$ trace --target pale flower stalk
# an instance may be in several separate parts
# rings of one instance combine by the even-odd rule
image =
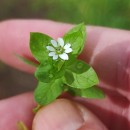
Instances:
[[[69,58],[68,53],[71,53],[73,51],[71,47],[71,44],[70,43],[66,43],[65,45],[63,38],[58,38],[56,42],[56,40],[52,40],[50,41],[52,45],[50,46],[45,47],[47,48],[48,51],[49,49],[49,54],[48,55],[54,59],[52,60],[58,60],[56,59],[61,58],[63,60],[68,60]]]

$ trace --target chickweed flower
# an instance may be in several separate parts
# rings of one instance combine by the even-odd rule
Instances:
[[[69,59],[68,54],[68,53],[72,52],[71,44],[67,43],[65,45],[63,38],[58,38],[56,42],[56,40],[52,40],[50,41],[52,45],[50,46],[46,46],[47,50],[49,50],[49,54],[48,55],[54,59],[52,60],[58,60],[56,59],[61,58],[63,60],[68,60]]]

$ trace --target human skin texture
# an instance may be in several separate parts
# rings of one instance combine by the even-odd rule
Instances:
[[[130,42],[130,32],[122,30],[91,26],[87,26],[86,30],[87,32],[87,40],[83,51],[79,58],[83,60],[92,65],[96,72],[99,77],[100,81],[99,87],[101,87],[107,96],[103,99],[88,99],[77,97],[72,97],[66,94],[62,96],[54,102],[43,108],[34,116],[32,112],[32,109],[36,104],[33,98],[33,93],[28,93],[24,94],[0,101],[0,130],[16,130],[16,122],[20,120],[24,121],[30,129],[37,130],[78,130],[130,130],[130,112],[129,114],[130,106]],[[10,20],[8,21],[4,21],[0,23],[0,59],[5,63],[11,66],[26,72],[33,73],[35,70],[35,68],[22,62],[14,55],[17,54],[35,61],[30,51],[29,46],[29,38],[30,32],[41,32],[51,36],[55,39],[64,35],[73,25],[61,23],[45,20]],[[33,129],[31,127],[33,121]]]

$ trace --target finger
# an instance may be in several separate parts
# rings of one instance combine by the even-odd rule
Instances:
[[[19,96],[18,96],[8,99],[0,101],[0,129],[8,130],[10,127],[10,130],[16,130],[16,123],[19,121],[23,121],[31,130],[31,122],[33,118],[32,108],[33,109],[35,105],[35,104],[33,100],[32,94],[24,94]],[[102,100],[90,100],[79,99],[80,103],[85,103],[83,104],[87,107],[85,108],[90,108],[107,126],[112,130],[123,130],[121,129],[129,130],[129,124],[128,120],[129,114],[126,108],[124,110],[121,108],[127,107],[125,106],[120,108],[115,104],[111,104],[111,102],[107,98],[102,101]],[[66,108],[67,109],[65,106],[68,106],[67,103],[61,105],[61,102],[58,106],[60,107],[60,106],[62,107],[58,109],[57,104],[56,106],[55,103],[52,103],[51,107],[45,107],[47,111],[46,111],[42,114],[45,114],[48,110],[48,114],[53,108],[54,110],[54,112],[50,113],[50,115],[55,115],[52,117],[57,117],[52,119],[55,123],[56,119],[60,120],[62,117],[60,117],[61,114],[64,118],[65,115],[60,112],[60,111],[62,108],[64,112]],[[71,115],[73,108],[72,111],[71,110],[70,115],[68,111],[69,118],[67,115],[68,119],[74,115]],[[47,116],[44,116],[45,120],[46,119],[45,117]],[[76,99],[75,99],[76,101],[78,100]],[[58,113],[56,111],[57,109]],[[115,115],[117,114],[118,116]],[[53,113],[57,113],[55,114]],[[58,116],[59,114],[59,118]],[[74,117],[75,119],[75,116]],[[37,118],[36,119],[37,121]],[[35,120],[34,121],[35,123]]]
[[[113,29],[104,28],[98,27],[92,27],[88,26],[87,29],[87,43],[81,56],[81,58],[82,58],[92,65],[95,69],[101,81],[110,85],[111,86],[112,85],[118,88],[119,87],[121,91],[121,93],[123,93],[122,89],[130,90],[129,89],[129,56],[130,48],[129,44],[130,40],[130,32],[128,31],[124,31]],[[16,58],[15,54],[18,54],[25,57],[32,59],[32,56],[29,47],[29,38],[30,32],[42,32],[47,34],[55,38],[63,36],[64,33],[69,30],[72,26],[67,24],[52,22],[53,21],[37,20],[9,20],[11,21],[1,22],[0,25],[0,59],[4,62],[22,70],[33,72],[35,68],[25,64]],[[129,96],[127,92],[128,98]],[[123,94],[126,95],[126,93]]]
[[[81,105],[65,99],[59,99],[57,100],[51,104],[42,108],[36,115],[33,122],[33,130],[69,130],[107,130],[107,129],[96,116],[94,116],[91,112]]]
[[[28,72],[32,72],[36,69],[35,68],[31,66],[24,63],[18,59],[15,55],[17,54],[30,59],[32,60],[32,59],[34,60],[29,48],[29,44],[30,32],[42,32],[47,34],[54,38],[56,38],[62,36],[70,27],[70,25],[63,24],[50,21],[40,20],[11,20],[9,21],[1,22],[0,25],[0,58],[3,62],[21,70],[23,70]]]
[[[125,98],[124,97],[117,94],[115,94],[112,92],[108,97],[108,93],[106,91],[105,93],[106,97],[103,99],[88,99],[77,97],[72,97],[73,100],[82,104],[87,108],[91,110],[105,125],[108,129],[113,130],[124,130],[122,129],[128,130],[130,129],[129,116],[129,101]]]
[[[87,43],[86,45],[83,53],[82,54],[82,58],[87,60],[86,61],[90,64],[91,64],[96,71],[100,80],[100,84],[108,90],[115,92],[118,92],[119,94],[120,95],[129,100],[130,100],[130,96],[129,94],[130,90],[130,86],[129,84],[130,80],[129,75],[130,77],[130,66],[129,62],[130,56],[130,44],[129,46],[130,40],[130,32],[116,29],[103,28],[97,27],[91,27],[89,28],[88,29]]]
[[[24,94],[0,101],[0,130],[17,130],[16,125],[17,127],[17,122],[19,121],[23,121],[28,127],[29,128],[31,129],[32,122],[33,116],[32,108],[33,109],[35,105],[33,98],[32,93],[26,93],[28,94]]]

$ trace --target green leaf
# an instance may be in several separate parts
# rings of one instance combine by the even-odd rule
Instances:
[[[39,82],[37,87],[34,93],[35,99],[40,105],[46,105],[50,103],[56,99],[64,90],[63,85],[63,83],[61,79],[56,79],[56,80],[49,83],[47,83]]]
[[[55,75],[55,70],[54,72],[55,69],[51,63],[47,62],[40,64],[39,67],[38,66],[35,72],[35,76],[39,81],[47,83],[51,81],[54,77]]]
[[[72,73],[74,78],[74,81],[72,83],[68,82],[67,83],[67,79],[64,83],[66,84],[70,86],[70,87],[82,89],[90,88],[91,87],[98,84],[99,82],[97,75],[93,68],[86,64],[86,65],[87,66],[82,68],[84,69],[80,71],[86,71],[80,74],[79,72],[81,72],[77,70],[78,73],[74,73],[77,71],[74,69],[72,69]],[[84,66],[85,65],[82,61],[83,65]]]
[[[16,57],[25,63],[36,67],[39,65],[35,63],[36,62],[31,61],[28,59],[21,56],[17,54],[16,53]]]
[[[75,62],[74,62],[68,66],[67,65],[67,69],[68,69],[73,72],[77,74],[80,74],[86,71],[91,67],[84,62],[80,60],[75,60]]]
[[[79,55],[82,51],[84,47],[84,44],[86,36],[86,28],[84,24],[82,24],[84,23],[80,24],[71,29],[70,31],[65,34],[63,38],[65,42],[66,43],[70,43],[72,48],[73,49],[72,54],[77,55]]]
[[[49,59],[47,58],[49,57],[48,54],[48,49],[47,51],[46,47],[50,42],[52,38],[44,34],[40,33],[33,33],[35,32],[32,33],[31,31],[30,36],[30,48],[33,55],[36,59],[36,60],[40,62],[43,62]]]
[[[77,58],[76,55],[74,55],[70,54],[69,56],[69,60],[65,61],[65,68],[67,68],[76,62]]]
[[[57,66],[56,65],[56,64],[51,63],[48,61],[44,62],[46,63],[41,63],[37,68],[35,72],[35,77],[40,81],[46,83],[51,82],[53,80],[60,78],[64,75],[65,70],[62,68],[61,70],[57,70],[59,69],[59,67],[58,65],[60,64],[61,64],[60,67],[64,66],[62,65],[64,64],[59,63],[59,64],[57,64]],[[58,67],[58,68],[57,68],[55,67]]]
[[[76,96],[78,96],[86,98],[104,98],[105,96],[103,91],[99,88],[95,86],[85,89],[78,89],[70,88],[69,92],[73,95]]]
[[[62,61],[58,61],[58,63],[54,65],[58,68],[58,71],[61,71],[59,70],[64,69],[64,63],[66,62]]]
[[[72,84],[74,82],[74,78],[72,72],[68,70],[66,70],[64,76],[65,80],[64,78],[65,82],[67,82],[68,84]]]

